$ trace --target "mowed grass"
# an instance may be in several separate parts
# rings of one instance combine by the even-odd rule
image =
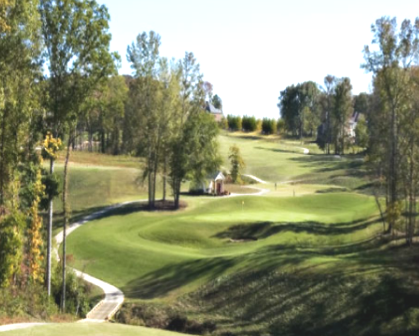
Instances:
[[[212,321],[217,325],[214,335],[323,335],[393,335],[417,335],[419,331],[419,277],[417,265],[418,248],[405,249],[397,240],[393,242],[382,236],[382,228],[374,198],[362,194],[367,184],[362,158],[355,156],[337,158],[320,154],[303,155],[298,142],[282,141],[277,138],[250,137],[237,134],[232,136],[220,135],[221,151],[228,169],[228,149],[234,142],[240,147],[247,166],[247,172],[271,183],[251,185],[271,190],[267,195],[224,198],[181,196],[189,207],[175,212],[147,212],[139,205],[126,206],[99,220],[93,221],[75,231],[68,239],[68,253],[73,255],[75,267],[120,287],[128,300],[117,318],[128,323],[139,323],[166,328],[168,323],[161,321],[163,316],[185,315],[196,322]]]
[[[72,217],[72,221],[75,221],[106,206],[117,203],[127,201],[143,199],[147,198],[147,190],[144,185],[138,182],[140,175],[140,171],[135,169],[129,168],[97,167],[94,166],[84,167],[77,166],[70,166],[70,171],[69,178],[70,182],[69,187],[69,200]],[[62,202],[61,197],[57,197],[54,201],[55,219],[56,227],[61,227],[62,223]],[[63,171],[63,167],[58,164],[56,168],[56,171],[62,179]]]
[[[185,335],[177,333],[154,329],[148,328],[130,326],[118,324],[104,323],[73,323],[69,324],[54,324],[32,327],[32,328],[6,332],[2,333],[2,335],[9,336],[176,336]]]
[[[251,136],[241,133],[225,133],[220,136],[220,150],[224,163],[224,168],[230,169],[228,154],[230,146],[236,144],[239,148],[246,165],[245,173],[254,175],[270,183],[264,186],[273,189],[275,183],[280,184],[286,182],[300,185],[303,194],[313,191],[309,185],[326,185],[330,188],[343,188],[349,191],[362,191],[363,187],[369,183],[365,175],[362,157],[355,155],[348,155],[340,157],[322,154],[314,144],[301,144],[297,141],[282,140],[276,136],[272,137]],[[309,155],[303,153],[303,148],[307,148],[311,151]]]
[[[280,246],[292,249],[305,248],[330,248],[343,244],[353,244],[369,239],[382,229],[375,219],[376,209],[373,199],[369,197],[344,193],[283,198],[265,197],[239,197],[223,199],[199,198],[188,198],[189,208],[178,212],[137,212],[134,206],[127,207],[105,218],[91,222],[74,232],[68,240],[68,253],[74,255],[75,267],[120,287],[129,298],[168,300],[174,299],[223,274],[229,274],[251,267],[261,268],[272,267],[285,269],[323,262],[334,261],[335,257],[318,255],[301,261],[301,265],[287,263],[288,254],[271,252]]]

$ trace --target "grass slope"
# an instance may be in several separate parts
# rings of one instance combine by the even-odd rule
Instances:
[[[122,322],[165,328],[175,316],[186,315],[190,322],[203,324],[209,320],[217,324],[215,335],[348,335],[417,335],[419,331],[419,272],[417,266],[418,247],[407,249],[380,236],[382,225],[378,219],[374,198],[359,194],[368,186],[362,161],[356,155],[337,158],[321,155],[303,155],[299,143],[280,141],[274,137],[266,139],[235,134],[221,137],[221,151],[227,166],[228,147],[234,143],[239,145],[247,165],[247,172],[272,183],[259,185],[272,191],[264,197],[247,196],[232,198],[182,197],[188,204],[187,208],[177,212],[145,212],[140,205],[132,205],[118,210],[106,217],[92,222],[74,232],[68,240],[68,252],[74,256],[75,266],[124,290],[128,301],[117,318]],[[298,184],[283,184],[278,182],[296,180]]]
[[[68,253],[74,255],[75,267],[118,286],[125,291],[128,297],[144,299],[160,299],[192,291],[209,280],[222,274],[240,270],[247,267],[257,260],[259,267],[271,265],[281,265],[280,261],[287,257],[280,253],[271,253],[275,246],[294,248],[310,245],[317,246],[333,246],[339,244],[350,244],[367,239],[382,226],[369,218],[375,214],[375,206],[372,199],[364,196],[347,194],[327,194],[288,198],[258,197],[241,197],[225,199],[188,199],[190,206],[187,210],[174,213],[168,212],[136,212],[135,207],[126,207],[109,217],[92,222],[74,232],[68,241]],[[320,258],[315,258],[307,263],[318,263]],[[235,242],[245,239],[245,243]]]
[[[171,332],[147,328],[130,326],[118,324],[102,323],[74,323],[70,324],[54,324],[34,327],[32,328],[6,332],[2,333],[2,335],[9,336],[171,336],[182,335],[182,334]]]

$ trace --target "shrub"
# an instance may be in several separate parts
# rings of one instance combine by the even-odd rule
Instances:
[[[229,115],[227,116],[228,128],[232,131],[238,131],[242,130],[242,118],[239,116],[235,116]]]
[[[270,134],[275,134],[277,130],[277,123],[275,119],[263,118],[262,123],[262,133],[265,134],[269,135]]]
[[[244,131],[249,132],[253,132],[257,130],[257,121],[255,117],[254,116],[248,117],[250,116],[243,116],[242,121],[242,127]]]

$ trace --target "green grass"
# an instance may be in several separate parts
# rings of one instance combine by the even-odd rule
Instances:
[[[302,144],[298,141],[282,140],[277,137],[269,137],[251,136],[241,133],[226,133],[220,136],[220,151],[224,161],[224,167],[229,170],[228,153],[229,149],[234,143],[239,147],[246,165],[245,173],[254,175],[270,183],[271,188],[275,182],[279,183],[287,181],[294,181],[298,184],[311,185],[325,185],[337,187],[342,187],[352,190],[360,189],[368,183],[365,176],[365,171],[361,157],[356,155],[347,155],[341,158],[320,154],[317,145],[309,144]],[[303,154],[302,146],[310,149],[310,155]]]
[[[130,168],[92,167],[70,166],[70,170],[69,201],[72,214],[72,221],[75,221],[86,215],[91,213],[105,206],[126,201],[144,199],[147,197],[147,191],[144,185],[137,182],[141,171]],[[56,228],[62,226],[62,205],[61,198],[56,198],[54,202]],[[62,178],[63,169],[62,166],[57,165],[56,173]]]
[[[192,291],[202,284],[220,274],[233,272],[247,266],[258,255],[260,265],[277,262],[268,251],[273,246],[299,247],[308,244],[315,246],[333,246],[339,244],[349,244],[367,239],[382,227],[369,218],[375,214],[375,205],[372,199],[364,196],[345,194],[327,194],[285,198],[263,197],[241,197],[225,199],[197,198],[188,198],[190,208],[176,213],[166,212],[136,212],[134,207],[127,207],[112,216],[92,222],[74,232],[68,242],[68,253],[74,255],[76,267],[122,288],[129,297],[145,299],[162,299]],[[241,239],[240,235],[255,240],[244,243],[232,243],[231,239]],[[186,269],[183,276],[176,280],[182,269]],[[159,284],[158,276],[163,278],[163,283]],[[148,284],[154,281],[154,285],[150,288]],[[158,291],[154,291],[155,287],[161,287]],[[279,254],[276,259],[284,257]],[[179,271],[172,274],[177,267]]]
[[[73,323],[69,324],[54,324],[41,326],[37,326],[32,328],[1,333],[2,335],[9,336],[171,336],[182,335],[182,334],[171,332],[154,329],[140,327],[136,327],[118,324],[102,323]]]
[[[215,321],[217,327],[215,335],[372,335],[417,335],[419,323],[419,274],[416,266],[418,247],[407,249],[382,237],[382,225],[378,218],[374,198],[367,196],[368,184],[362,159],[354,154],[338,158],[320,154],[313,145],[270,137],[230,134],[220,136],[221,154],[228,169],[228,148],[235,143],[239,146],[247,166],[246,171],[271,183],[252,186],[269,189],[270,193],[262,197],[250,196],[223,198],[181,196],[189,207],[176,212],[146,212],[141,205],[130,205],[115,211],[104,218],[91,222],[74,232],[68,240],[68,253],[73,255],[75,267],[120,287],[126,293],[127,301],[117,318],[124,322],[166,328],[167,322],[173,314],[185,315],[193,322]],[[128,188],[126,194],[122,187],[130,184],[128,180],[115,187],[108,198],[103,196],[114,177],[109,176],[92,196],[91,205],[132,197]],[[81,181],[94,186],[100,173],[92,174],[89,167]],[[80,208],[88,201],[88,194],[83,194],[74,184],[75,193],[79,192]],[[129,169],[101,169],[116,175]],[[304,155],[299,147],[309,147],[313,155]],[[234,186],[232,192],[248,191]],[[291,180],[295,183],[279,183]]]

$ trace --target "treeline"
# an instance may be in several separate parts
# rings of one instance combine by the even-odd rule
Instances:
[[[34,316],[44,316],[57,311],[57,304],[61,303],[62,311],[83,315],[89,310],[85,286],[66,270],[65,241],[64,239],[62,265],[53,264],[51,256],[52,222],[52,201],[59,193],[58,178],[54,173],[54,163],[58,150],[63,147],[60,139],[66,139],[67,149],[62,199],[64,211],[65,223],[69,223],[69,212],[67,199],[68,183],[68,163],[71,145],[74,140],[76,126],[86,111],[84,107],[88,98],[98,86],[103,85],[116,73],[115,61],[119,57],[109,51],[110,35],[108,31],[109,15],[106,8],[93,1],[70,0],[65,2],[49,0],[0,1],[0,4],[0,118],[0,315],[27,314]],[[51,216],[46,231],[39,212],[49,208]],[[50,171],[46,171],[43,164],[44,159],[49,161]]]
[[[373,74],[373,91],[369,102],[368,125],[369,142],[367,159],[377,195],[385,195],[385,202],[384,217],[387,223],[387,232],[404,237],[409,245],[413,243],[413,238],[416,233],[417,197],[419,190],[419,56],[419,17],[413,23],[409,20],[404,20],[398,28],[395,18],[382,17],[372,27],[373,36],[372,49],[368,45],[364,49],[364,69]]]
[[[368,111],[369,94],[363,93],[356,95],[352,95],[352,87],[349,77],[337,78],[331,75],[326,75],[323,87],[311,81],[289,86],[280,93],[278,106],[286,131],[292,135],[301,139],[304,136],[315,137],[319,146],[328,154],[345,154],[345,149],[355,144],[361,147],[366,147],[366,131],[365,116]]]
[[[417,232],[417,199],[419,192],[419,30],[419,17],[413,22],[405,19],[399,27],[395,18],[384,17],[377,20],[372,26],[373,39],[372,46],[365,46],[363,53],[365,61],[361,66],[373,75],[372,94],[361,93],[353,96],[350,78],[337,78],[329,75],[324,78],[324,87],[310,81],[288,87],[280,93],[278,106],[287,132],[296,137],[315,136],[319,145],[327,153],[344,154],[347,147],[355,144],[365,149],[365,159],[374,192],[386,232],[406,239],[407,244],[411,245]],[[380,202],[384,197],[385,203]]]
[[[180,188],[185,179],[202,182],[208,173],[217,169],[220,163],[217,141],[218,128],[213,116],[205,111],[205,98],[210,96],[212,102],[221,108],[221,100],[204,81],[193,53],[186,53],[182,60],[169,60],[159,56],[160,36],[153,32],[140,34],[128,49],[128,56],[133,72],[132,76],[118,76],[117,71],[120,56],[110,51],[109,14],[107,8],[94,1],[70,0],[64,2],[53,0],[0,1],[0,139],[0,316],[14,314],[17,305],[30,315],[55,313],[59,304],[62,312],[82,314],[88,312],[87,289],[66,267],[66,229],[70,221],[69,186],[69,163],[72,149],[83,148],[115,154],[124,153],[138,156],[143,169],[143,178],[148,184],[150,209],[156,206],[156,185],[161,179],[164,200],[167,196],[166,188],[172,191],[175,207],[179,206]],[[56,264],[52,255],[53,199],[61,197],[64,219],[61,263]],[[54,170],[59,150],[65,150],[63,177],[59,178]],[[43,222],[40,211],[48,211],[48,221]]]
[[[217,144],[218,127],[213,116],[205,111],[205,100],[207,93],[197,61],[192,53],[187,52],[182,60],[172,61],[159,56],[160,36],[153,32],[140,34],[132,45],[128,47],[128,57],[135,75],[129,81],[129,88],[125,119],[127,124],[123,133],[123,152],[131,153],[144,158],[144,173],[143,178],[148,181],[149,205],[151,209],[155,206],[157,177],[161,175],[163,187],[163,200],[166,199],[166,184],[170,185],[174,200],[174,207],[178,208],[182,182],[186,179],[193,181],[195,185],[202,185],[208,174],[214,172],[221,162]]]
[[[256,132],[260,132],[267,135],[273,134],[277,134],[283,131],[283,122],[280,118],[279,120],[267,118],[257,119],[253,116],[239,116],[227,115],[227,117],[220,121],[220,127],[232,131]]]

